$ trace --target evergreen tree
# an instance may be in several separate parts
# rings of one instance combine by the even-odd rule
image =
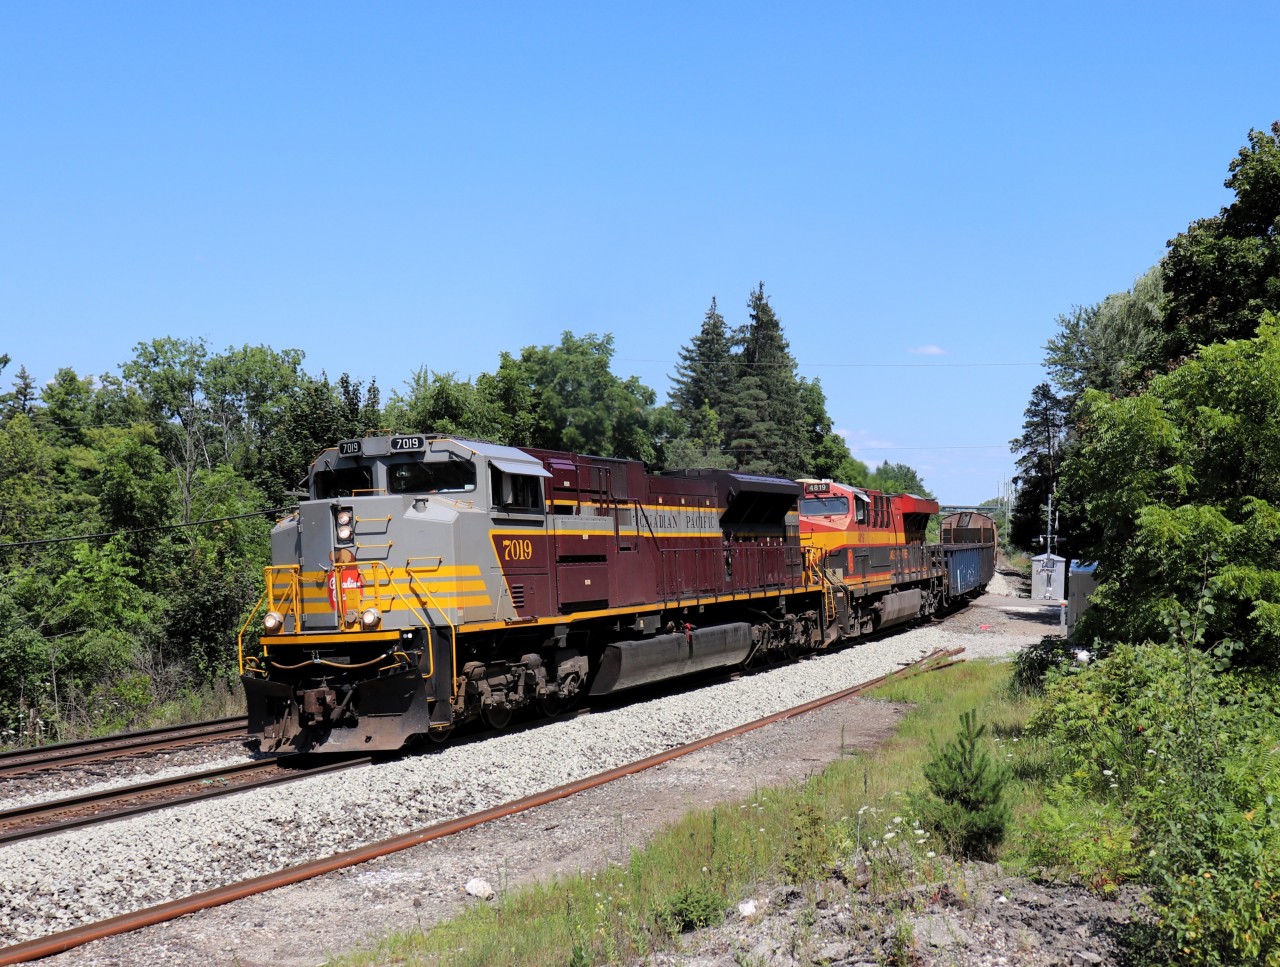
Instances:
[[[994,761],[982,741],[987,726],[976,724],[976,711],[970,710],[961,715],[961,730],[953,741],[935,749],[933,759],[922,768],[932,796],[914,795],[911,800],[921,822],[938,833],[951,853],[959,858],[989,860],[996,846],[1003,840],[1006,827],[1011,817],[1009,806],[1003,800],[1004,789],[1011,777],[1009,771]]]
[[[1025,549],[1033,548],[1035,539],[1045,531],[1046,511],[1050,496],[1054,492],[1063,449],[1065,445],[1070,403],[1055,394],[1049,383],[1044,382],[1036,386],[1024,414],[1023,435],[1009,442],[1011,449],[1019,455],[1016,464],[1020,472],[1014,480],[1020,487],[1011,519],[1010,543]]]
[[[734,376],[733,344],[724,319],[717,309],[717,300],[713,297],[705,316],[699,333],[688,346],[681,349],[669,396],[670,405],[679,416],[692,422],[705,407],[715,412],[720,410],[730,391]]]
[[[0,422],[12,415],[20,414],[30,417],[33,413],[38,397],[38,393],[33,379],[24,366],[20,366],[13,384],[13,391],[6,394],[0,395]]]
[[[810,472],[812,434],[806,431],[806,412],[801,383],[796,374],[796,365],[780,323],[764,292],[764,283],[760,282],[748,299],[749,322],[741,334],[741,351],[736,358],[737,377],[726,415],[726,437],[741,470],[790,477],[804,476]]]

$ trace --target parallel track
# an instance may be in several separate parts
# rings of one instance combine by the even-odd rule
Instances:
[[[247,726],[246,717],[232,717],[174,727],[165,727],[55,744],[31,749],[11,750],[0,754],[0,778],[98,760],[145,753],[176,746],[196,744],[245,734]]]
[[[0,813],[0,846],[26,839],[74,829],[247,790],[295,781],[323,773],[337,771],[372,762],[370,757],[292,768],[291,756],[273,760],[259,760],[202,772],[193,773],[18,807]],[[254,773],[268,772],[264,778],[250,778]]]
[[[956,663],[955,657],[964,649],[939,650],[902,669],[805,704],[666,751],[631,764],[481,812],[422,829],[330,857],[105,920],[0,949],[0,967],[61,953],[92,941],[153,925],[356,865],[568,797],[670,761],[725,740],[862,693],[893,678],[941,669]]]

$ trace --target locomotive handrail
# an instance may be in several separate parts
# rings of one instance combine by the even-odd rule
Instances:
[[[249,625],[257,614],[268,594],[268,590],[265,588],[258,600],[246,618],[240,630],[237,638],[239,671],[241,675],[245,674],[245,661],[243,645],[243,637]]]
[[[300,609],[301,597],[299,583],[301,570],[299,565],[272,565],[264,568],[264,578],[267,586],[268,602],[272,609],[284,613],[285,606],[289,604],[289,612],[287,616],[293,617],[295,630],[300,630]],[[268,572],[282,572],[288,583],[283,597],[278,604],[275,595],[275,583],[278,575]]]
[[[454,692],[457,687],[457,658],[456,654],[457,640],[457,634],[456,627],[444,609],[440,607],[426,587],[418,584],[415,570],[420,570],[407,565],[406,572],[409,577],[411,589],[416,586],[419,597],[425,597],[429,608],[433,608],[439,612],[441,617],[450,629],[450,639],[452,663],[452,679]],[[428,641],[428,650],[430,654],[430,667],[428,677],[434,677],[434,651]],[[430,622],[424,618],[424,625],[430,627]]]
[[[269,565],[264,568],[264,591],[244,621],[237,637],[238,662],[241,674],[244,674],[245,664],[243,644],[243,638],[250,624],[266,601],[270,610],[275,610],[283,614],[285,606],[291,602],[287,615],[293,617],[295,631],[301,630],[299,581],[300,573],[300,565]],[[278,608],[275,596],[275,580],[277,571],[284,571],[288,582],[284,595]]]
[[[384,597],[392,602],[397,598],[404,602],[406,607],[428,627],[429,623],[427,615],[423,614],[410,600],[403,595],[397,587],[389,569],[385,563],[380,561],[369,561],[362,564],[374,573],[373,588],[378,589],[384,586],[384,580],[379,576],[379,572],[385,572],[385,585],[390,590],[384,594],[380,589],[374,593],[374,604],[381,604]],[[434,673],[434,655],[429,653],[429,675]],[[369,585],[364,585],[361,589],[362,599]],[[428,646],[427,651],[431,651]]]

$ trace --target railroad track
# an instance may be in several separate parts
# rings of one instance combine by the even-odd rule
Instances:
[[[0,847],[17,841],[69,830],[258,788],[299,780],[320,774],[339,771],[372,762],[371,756],[316,765],[290,761],[301,756],[287,756],[276,759],[251,761],[228,767],[192,773],[53,800],[38,802],[0,812]]]
[[[38,748],[13,750],[0,753],[0,778],[110,758],[146,753],[176,746],[195,744],[245,734],[248,720],[242,716],[172,727],[165,727],[43,746]]]
[[[726,740],[859,694],[893,678],[937,670],[956,663],[956,657],[962,649],[935,651],[909,666],[807,703],[668,750],[633,763],[489,809],[407,833],[349,851],[162,904],[0,949],[0,967],[61,953],[95,940],[136,930],[343,869],[470,829],[476,826],[544,805],[665,763]]]

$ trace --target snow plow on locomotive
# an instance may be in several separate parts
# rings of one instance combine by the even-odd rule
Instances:
[[[948,596],[945,549],[923,545],[927,503],[917,498],[862,493],[873,509],[861,524],[856,496],[843,543],[833,536],[832,515],[806,514],[806,489],[818,485],[714,469],[647,474],[642,463],[427,435],[382,435],[344,441],[320,454],[310,469],[308,498],[274,528],[265,593],[244,627],[262,615],[258,646],[239,652],[251,734],[265,751],[391,751],[422,735],[443,740],[457,725],[479,719],[499,729],[526,706],[551,714],[587,695],[608,694],[691,673],[801,654],[884,626],[931,615]]]

